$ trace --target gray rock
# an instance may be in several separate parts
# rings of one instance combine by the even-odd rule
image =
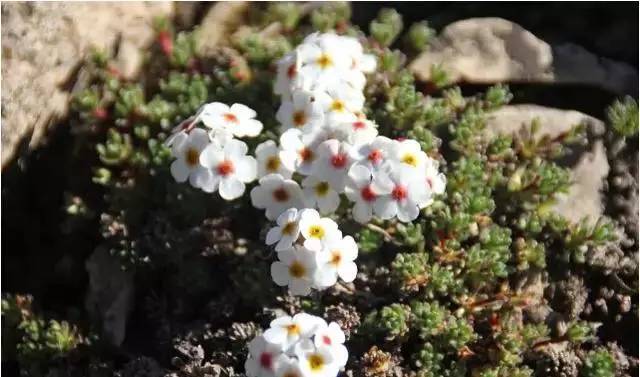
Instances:
[[[528,82],[586,84],[598,86],[616,93],[636,94],[638,90],[638,70],[626,64],[600,58],[581,47],[571,44],[551,46],[517,24],[501,18],[473,18],[452,23],[443,29],[428,50],[419,55],[408,67],[422,80],[430,81],[432,65],[440,65],[449,75],[452,81],[488,84],[503,82]]]
[[[473,18],[452,23],[443,29],[428,50],[420,55],[408,67],[422,80],[429,80],[431,75],[431,66],[435,64],[442,65],[452,80],[483,83],[510,81],[549,81],[553,78],[551,70],[553,58],[550,46],[522,27],[505,19],[497,18]]]
[[[21,3],[2,3],[2,148],[1,161],[3,169],[23,144],[31,149],[41,144],[48,128],[66,115],[70,94],[67,88],[73,87],[73,75],[86,52],[94,46],[112,53],[117,41],[126,48],[118,55],[119,64],[126,74],[134,75],[141,62],[140,57],[131,51],[147,46],[154,37],[152,21],[157,16],[169,16],[174,12],[171,2],[135,2],[123,3],[79,2],[75,3],[55,2]]]
[[[124,271],[116,259],[112,257],[106,247],[98,247],[85,263],[89,276],[89,288],[85,301],[85,307],[92,317],[102,324],[102,331],[105,339],[114,346],[119,346],[123,341],[125,337],[127,318],[133,303],[134,289],[133,273],[129,271]]]
[[[567,194],[559,193],[554,210],[574,222],[580,221],[584,217],[588,217],[592,223],[602,216],[604,208],[602,190],[609,171],[609,165],[604,146],[601,140],[596,140],[578,155],[577,159],[571,167],[571,177],[573,182]],[[555,109],[536,105],[513,105],[503,107],[491,114],[488,120],[486,131],[487,135],[494,135],[499,133],[514,134],[523,126],[528,126],[536,117],[540,122],[540,135],[547,134],[552,137],[556,136],[568,130],[574,125],[583,123],[596,133],[600,133],[604,127],[604,122],[576,111]]]
[[[200,53],[205,53],[210,52],[218,48],[225,43],[225,38],[234,29],[241,24],[245,17],[249,4],[246,2],[218,2],[212,6],[202,20],[201,24],[198,26],[197,49]]]

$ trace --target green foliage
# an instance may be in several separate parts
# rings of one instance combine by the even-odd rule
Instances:
[[[479,236],[480,243],[473,245],[468,252],[467,259],[467,269],[468,273],[467,278],[474,286],[490,281],[494,281],[498,278],[506,278],[509,272],[509,268],[507,264],[510,258],[511,233],[510,229],[494,225],[490,227],[482,230]]]
[[[609,123],[617,133],[625,137],[633,136],[638,133],[639,123],[638,103],[631,97],[628,96],[621,100],[616,100],[607,110],[607,119]]]
[[[421,21],[411,25],[404,38],[405,45],[411,50],[416,52],[420,52],[426,50],[430,41],[435,35],[435,31],[430,28],[427,21]]]
[[[391,46],[402,30],[403,26],[402,16],[395,10],[390,8],[382,8],[380,11],[376,19],[372,20],[369,27],[371,36],[380,44],[385,47]]]
[[[586,377],[612,377],[616,375],[615,360],[614,358],[608,350],[604,348],[600,348],[588,353],[585,359],[580,375]]]
[[[369,253],[373,252],[379,249],[384,241],[383,236],[379,233],[372,230],[368,228],[362,228],[357,235],[357,239],[359,250],[360,252]]]
[[[409,290],[418,288],[426,283],[428,279],[427,270],[428,255],[424,253],[398,253],[391,265],[392,278],[400,288]]]
[[[339,27],[346,24],[349,20],[351,16],[351,9],[348,3],[344,2],[325,2],[311,12],[311,23],[316,30],[325,31]]]
[[[46,320],[33,312],[32,307],[32,297],[17,295],[4,295],[1,305],[2,315],[2,357],[3,361],[15,360],[20,364],[25,375],[44,376],[47,364],[58,358],[63,357],[76,348],[83,341],[77,329],[65,321]]]
[[[410,308],[405,305],[395,303],[388,306],[383,307],[379,310],[374,310],[367,315],[363,323],[364,328],[370,333],[383,336],[387,340],[393,340],[404,336],[409,330],[408,321],[410,314]]]

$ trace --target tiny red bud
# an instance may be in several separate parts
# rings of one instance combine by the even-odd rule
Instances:
[[[164,54],[167,56],[171,55],[173,50],[173,40],[171,36],[168,31],[164,30],[159,32],[158,37],[158,42]]]
[[[106,110],[102,107],[96,107],[93,112],[93,116],[97,119],[101,120],[105,120],[108,118],[108,114]]]

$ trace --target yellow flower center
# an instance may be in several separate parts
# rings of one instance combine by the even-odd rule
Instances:
[[[300,328],[298,325],[294,324],[291,324],[286,326],[287,334],[290,336],[294,335],[298,335],[300,332]]]
[[[314,372],[318,372],[322,370],[324,366],[325,362],[323,357],[321,355],[317,354],[311,354],[313,355],[309,356],[308,361],[310,369]]]
[[[314,187],[317,196],[323,197],[326,196],[329,191],[330,187],[328,183],[326,182],[320,182]]]
[[[408,153],[402,157],[401,161],[406,164],[416,167],[418,162],[416,156],[412,154]]]
[[[316,63],[321,67],[319,68],[325,69],[332,65],[334,63],[333,62],[330,56],[326,54],[323,54],[317,58]]]
[[[296,278],[301,278],[305,275],[306,271],[304,266],[299,262],[298,261],[294,261],[289,267],[289,271],[290,275]]]
[[[280,166],[280,159],[276,156],[272,156],[267,159],[266,164],[266,170],[270,172],[274,172],[277,171]]]
[[[186,161],[189,166],[194,166],[198,164],[199,162],[199,153],[197,150],[193,148],[189,148],[186,152]]]
[[[331,110],[338,112],[342,112],[345,110],[345,106],[343,102],[339,100],[334,100],[331,105]]]
[[[320,239],[324,237],[325,233],[324,229],[319,225],[312,225],[309,229],[309,233],[310,237],[316,238]]]

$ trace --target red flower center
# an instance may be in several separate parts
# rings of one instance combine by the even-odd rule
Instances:
[[[226,176],[234,172],[234,166],[232,162],[228,160],[225,160],[218,164],[217,168],[216,169],[219,175]]]
[[[427,183],[430,189],[434,188],[433,187],[433,183],[431,177],[427,177]]]
[[[322,341],[327,345],[331,345],[331,343],[332,343],[330,338],[326,335],[325,335],[322,337]]]
[[[287,70],[287,76],[289,79],[293,79],[297,73],[297,70],[295,64],[293,64],[289,66]]]
[[[381,151],[377,149],[373,150],[372,150],[367,157],[367,158],[370,162],[374,164],[377,164],[382,160],[383,156],[383,155]]]
[[[370,185],[367,186],[361,189],[361,196],[365,201],[370,202],[375,200],[377,196],[373,190],[372,190]]]
[[[260,363],[261,367],[267,369],[271,370],[272,368],[273,362],[273,358],[271,354],[267,352],[263,352],[260,356]]]
[[[289,195],[287,191],[282,187],[279,188],[273,191],[273,198],[278,202],[284,202],[288,200],[289,199]]]
[[[338,153],[340,154],[333,155],[331,158],[331,163],[333,167],[337,169],[341,169],[344,168],[347,162],[347,158],[346,154],[342,153]]]
[[[408,195],[406,188],[400,185],[396,185],[392,191],[391,195],[395,199],[393,200],[400,201],[406,199]]]
[[[300,157],[303,162],[308,162],[312,160],[314,156],[313,155],[313,151],[312,153],[311,149],[304,147],[306,148],[301,149],[299,152]]]
[[[365,128],[366,124],[364,122],[360,121],[357,121],[353,123],[352,126],[354,130],[360,130]]]
[[[238,123],[238,119],[235,114],[229,113],[227,113],[223,116],[226,121],[234,123]]]

